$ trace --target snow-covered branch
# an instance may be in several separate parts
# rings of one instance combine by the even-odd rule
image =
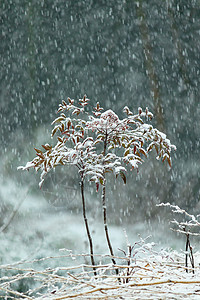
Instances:
[[[198,216],[193,216],[195,215],[190,214],[185,210],[180,208],[179,206],[170,204],[171,203],[163,203],[155,205],[159,207],[165,206],[163,207],[170,207],[173,213],[180,214],[182,214],[189,218],[189,221],[181,222],[175,221],[177,220],[171,221],[171,222],[182,228],[187,226],[189,227],[193,227],[200,226],[200,222],[197,220]]]

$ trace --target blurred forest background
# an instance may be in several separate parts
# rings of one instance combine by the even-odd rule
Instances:
[[[45,142],[53,143],[50,138],[52,122],[56,116],[56,111],[62,99],[72,98],[77,99],[86,94],[94,105],[98,100],[105,109],[111,108],[122,117],[122,109],[126,105],[136,112],[138,107],[148,107],[154,114],[153,125],[167,134],[173,144],[177,145],[177,151],[172,156],[172,170],[167,169],[167,165],[155,160],[154,152],[141,167],[139,173],[131,172],[126,187],[122,182],[109,178],[115,188],[108,189],[109,223],[118,224],[125,222],[133,224],[139,221],[159,220],[162,214],[161,209],[156,208],[155,203],[166,202],[175,203],[192,213],[199,213],[200,177],[200,159],[199,155],[200,129],[200,0],[194,0],[99,0],[14,0],[0,1],[0,67],[0,114],[1,120],[0,133],[1,137],[0,148],[1,181],[0,194],[0,225],[3,232],[12,231],[11,227],[25,215],[38,221],[44,209],[52,222],[53,216],[61,211],[80,213],[78,176],[76,170],[60,169],[49,175],[42,191],[38,189],[39,177],[33,172],[25,173],[16,170],[19,165],[24,165],[35,156],[34,146],[38,148]],[[91,187],[87,187],[87,203],[91,216],[95,217],[101,204],[97,194]],[[22,230],[28,225],[27,218],[23,223]],[[41,231],[37,229],[36,236],[41,238]]]

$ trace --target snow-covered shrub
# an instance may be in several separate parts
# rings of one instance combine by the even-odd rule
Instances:
[[[104,111],[98,102],[92,112],[84,109],[90,102],[85,95],[83,99],[79,99],[77,106],[74,100],[68,98],[68,103],[63,100],[59,107],[58,111],[59,115],[51,124],[55,126],[52,131],[52,136],[58,133],[56,146],[46,144],[42,145],[43,150],[35,148],[36,156],[33,160],[29,162],[23,167],[18,168],[26,171],[33,167],[36,171],[40,170],[41,174],[39,186],[41,188],[47,174],[49,172],[56,167],[62,165],[73,165],[77,167],[79,171],[84,219],[90,245],[91,255],[91,259],[93,256],[93,247],[86,216],[86,211],[84,195],[84,181],[86,177],[91,181],[95,182],[97,192],[102,185],[102,209],[105,233],[111,256],[113,257],[114,255],[108,231],[106,201],[106,177],[107,173],[113,173],[116,177],[120,176],[125,184],[126,182],[127,165],[132,169],[138,169],[139,165],[143,163],[143,157],[147,157],[148,153],[154,148],[157,154],[157,158],[167,162],[171,168],[171,151],[177,149],[164,134],[152,126],[143,121],[152,119],[153,115],[147,108],[143,111],[139,106],[137,115],[135,114],[126,106],[123,111],[125,115],[124,119],[120,119],[111,109]],[[113,264],[117,263],[112,257]]]

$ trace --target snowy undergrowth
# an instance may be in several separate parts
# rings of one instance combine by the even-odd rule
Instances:
[[[18,298],[23,299],[53,300],[70,299],[148,299],[199,299],[200,295],[200,269],[199,265],[200,261],[200,253],[195,253],[195,266],[193,275],[191,268],[188,268],[188,274],[184,265],[184,254],[176,251],[154,251],[152,247],[153,243],[148,243],[142,239],[135,245],[132,257],[115,257],[117,264],[115,267],[119,268],[119,276],[115,275],[113,264],[108,263],[109,255],[95,255],[95,259],[99,262],[96,266],[97,275],[94,278],[92,266],[84,263],[80,263],[80,258],[84,259],[87,255],[82,254],[76,255],[72,252],[64,249],[59,257],[48,257],[37,260],[20,262],[14,264],[4,265],[0,266],[1,273],[0,290],[0,294],[3,299],[14,299]],[[39,263],[43,261],[62,261],[67,258],[71,263],[55,268],[47,268],[43,269],[39,267]],[[16,283],[24,281],[30,281],[32,287],[25,292],[15,290]],[[5,270],[7,275],[3,276]]]

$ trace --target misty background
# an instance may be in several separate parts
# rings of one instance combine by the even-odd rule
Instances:
[[[0,134],[0,229],[1,233],[0,260],[2,264],[29,257],[41,257],[57,253],[60,248],[65,248],[88,252],[88,247],[82,218],[78,175],[75,169],[66,167],[60,168],[49,174],[41,191],[38,186],[40,176],[33,171],[27,172],[17,171],[18,165],[24,165],[35,156],[34,147],[38,148],[45,143],[54,143],[51,139],[51,122],[55,119],[58,106],[62,99],[80,99],[85,93],[94,106],[97,101],[106,109],[112,108],[121,118],[124,105],[136,112],[139,106],[143,108],[147,106],[154,115],[152,124],[165,132],[177,149],[176,153],[172,153],[172,170],[155,158],[155,153],[151,154],[140,168],[138,174],[134,171],[128,173],[127,184],[110,177],[107,193],[108,217],[115,252],[122,242],[126,245],[122,228],[126,228],[133,243],[137,232],[146,235],[154,233],[154,239],[162,245],[176,248],[177,238],[172,242],[166,237],[173,234],[166,225],[169,219],[174,219],[168,213],[167,209],[155,207],[157,203],[166,202],[178,205],[191,213],[198,214],[200,210],[199,200],[200,190],[199,150],[200,134],[200,88],[200,0],[137,0],[97,0],[66,1],[58,0],[8,0],[0,2],[0,115],[1,119]],[[101,199],[92,186],[88,184],[86,191],[89,221],[92,228],[97,252],[108,251],[103,248],[104,236],[100,231],[102,225],[101,214]]]

